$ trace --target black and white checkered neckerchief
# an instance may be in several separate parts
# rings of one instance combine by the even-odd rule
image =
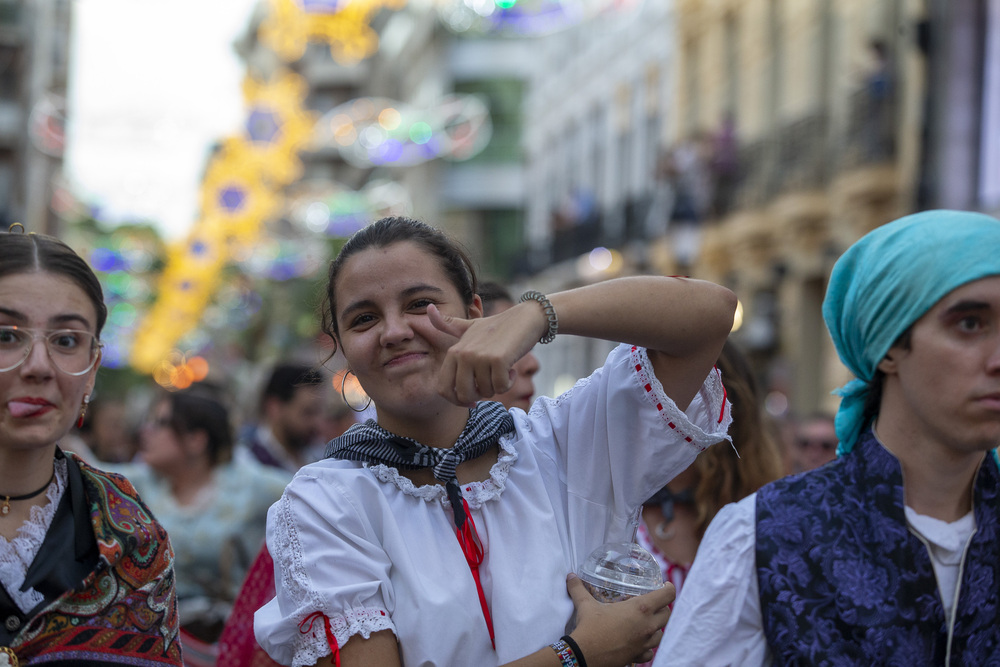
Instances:
[[[410,438],[396,435],[384,429],[373,420],[352,426],[346,433],[328,443],[325,454],[326,458],[365,462],[371,464],[382,464],[404,470],[431,469],[433,476],[444,484],[455,515],[455,524],[460,529],[466,520],[462,501],[461,490],[456,477],[456,467],[463,462],[477,458],[498,442],[501,437],[514,431],[513,419],[501,403],[486,400],[477,404],[470,412],[469,420],[452,448],[445,449],[426,446]]]

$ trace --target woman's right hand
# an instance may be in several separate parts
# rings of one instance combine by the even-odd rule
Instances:
[[[601,603],[594,599],[577,576],[571,573],[567,580],[567,588],[576,609],[577,625],[571,634],[583,653],[589,667],[618,667],[632,663],[641,663],[651,660],[662,636],[662,629],[666,624],[670,614],[669,604],[675,599],[675,587],[668,583],[661,589],[622,602],[612,603]]]
[[[520,304],[489,317],[465,319],[443,315],[434,305],[428,306],[427,311],[430,321],[436,329],[457,339],[449,349],[442,364],[438,380],[438,392],[456,405],[472,407],[477,402],[509,390],[513,380],[513,365],[530,351],[540,337],[539,328],[547,326],[544,314],[538,304],[533,302]]]

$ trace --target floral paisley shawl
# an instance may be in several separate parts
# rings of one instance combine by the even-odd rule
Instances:
[[[905,517],[900,462],[869,433],[862,436],[854,452],[816,471],[780,480],[759,491],[756,503],[756,563],[764,631],[776,665],[894,665],[910,667],[948,664],[948,626],[927,547],[908,529]],[[976,529],[963,560],[950,653],[950,665],[1000,666],[1000,472],[991,457],[986,458],[977,475],[973,492]]]
[[[70,468],[70,480],[82,479],[83,490],[100,556],[97,569],[89,574],[79,588],[67,592],[36,614],[14,640],[11,646],[20,664],[64,666],[120,664],[142,666],[183,665],[178,638],[178,619],[174,583],[173,554],[167,535],[138,496],[130,482],[123,476],[98,470],[67,454]],[[78,466],[79,475],[74,475],[73,465]]]

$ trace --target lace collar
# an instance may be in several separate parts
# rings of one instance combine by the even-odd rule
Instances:
[[[498,441],[500,449],[497,462],[491,467],[489,479],[465,484],[461,486],[463,495],[471,509],[478,509],[486,502],[500,497],[505,487],[510,468],[519,457],[513,444],[516,439],[509,434]],[[402,492],[429,502],[436,501],[446,505],[449,501],[444,486],[439,484],[416,485],[408,478],[400,474],[397,468],[383,464],[366,464],[362,464],[381,482],[395,485]]]

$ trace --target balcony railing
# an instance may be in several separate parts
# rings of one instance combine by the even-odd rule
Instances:
[[[734,167],[722,179],[717,172],[713,175],[702,220],[724,217],[736,209],[755,209],[763,207],[784,193],[825,188],[844,170],[893,160],[896,154],[895,127],[896,104],[891,97],[876,101],[871,99],[866,91],[860,91],[849,99],[847,113],[837,121],[826,111],[804,116],[775,128],[768,136],[750,143],[738,143]],[[606,201],[597,205],[599,211],[616,213],[618,219],[598,214],[587,220],[564,220],[554,213],[552,223],[553,235],[549,252],[537,255],[558,263],[588,251],[597,245],[618,246],[631,242],[649,240],[651,226],[644,224],[654,197],[650,194],[610,205]],[[694,166],[712,175],[711,150],[703,151],[704,164]],[[676,202],[676,188],[685,178],[674,173],[672,185]]]

